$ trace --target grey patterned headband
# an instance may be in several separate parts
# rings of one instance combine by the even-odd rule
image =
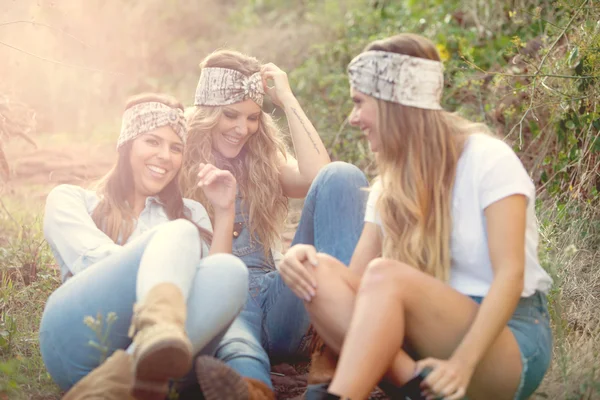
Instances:
[[[117,144],[117,149],[127,142],[134,139],[140,135],[164,126],[170,126],[185,145],[187,134],[187,130],[182,109],[174,108],[159,102],[143,102],[135,105],[125,110],[122,120],[121,132]]]
[[[202,69],[195,95],[194,105],[218,106],[227,105],[241,102],[249,98],[262,107],[264,94],[262,79],[260,73],[256,73],[248,77],[236,70],[224,68],[217,68],[210,67]]]
[[[442,109],[440,103],[444,81],[443,74],[443,64],[437,61],[394,53],[382,51],[367,51],[354,58],[348,66],[348,72],[351,85],[356,90],[379,99],[417,108],[436,110]]]

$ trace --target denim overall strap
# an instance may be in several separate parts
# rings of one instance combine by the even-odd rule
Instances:
[[[260,268],[268,271],[276,269],[273,259],[270,248],[266,255],[262,244],[256,236],[251,237],[248,224],[249,218],[249,209],[247,204],[244,204],[239,188],[236,197],[236,211],[234,225],[232,252],[235,256],[239,257],[249,268]]]

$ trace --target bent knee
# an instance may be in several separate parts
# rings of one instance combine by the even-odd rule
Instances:
[[[340,276],[343,272],[341,271],[347,272],[347,267],[343,263],[334,257],[328,254],[324,253],[317,253],[317,265],[314,269],[317,280],[317,282],[323,280],[327,281],[333,277]]]
[[[159,226],[159,232],[169,235],[173,235],[179,239],[177,240],[183,240],[187,239],[196,241],[197,243],[199,240],[199,234],[198,227],[192,222],[185,219],[181,218],[179,219],[173,220]]]
[[[360,169],[354,165],[346,162],[340,161],[335,161],[327,164],[319,170],[319,174],[328,175],[341,175],[345,176],[360,175],[364,175]]]
[[[359,186],[368,186],[368,182],[363,172],[357,167],[352,164],[340,161],[336,161],[328,164],[321,168],[315,180],[316,181],[326,181],[329,187],[333,183],[338,182],[347,187],[349,182]]]
[[[226,287],[230,299],[236,298],[241,305],[245,303],[248,290],[249,280],[249,276],[248,269],[243,261],[239,258],[231,254],[223,253],[219,253],[207,257],[202,260],[202,268],[210,268],[211,280],[216,284],[223,283]]]
[[[314,273],[317,281],[317,291],[321,294],[314,299],[322,298],[325,293],[325,299],[335,295],[335,293],[348,287],[355,292],[360,282],[360,277],[348,269],[348,267],[336,258],[324,253],[317,253],[317,265],[314,269]]]
[[[406,264],[394,260],[383,258],[375,258],[368,264],[361,282],[361,290],[374,288],[381,289],[388,289],[394,291],[402,291],[404,287],[409,286],[414,280],[415,276],[418,272],[412,267]]]
[[[227,275],[234,279],[241,279],[247,281],[248,275],[248,270],[244,262],[238,257],[228,253],[219,253],[205,257],[202,261],[205,267],[216,267],[223,271],[226,271]]]

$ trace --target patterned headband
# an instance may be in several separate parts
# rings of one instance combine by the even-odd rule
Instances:
[[[194,105],[218,106],[227,105],[241,102],[249,98],[262,107],[264,94],[262,79],[260,73],[256,73],[248,77],[236,70],[224,68],[216,68],[211,67],[202,69],[195,95]]]
[[[125,110],[122,120],[121,132],[117,144],[117,149],[127,142],[134,139],[140,135],[164,126],[170,126],[185,145],[187,134],[187,130],[182,109],[174,108],[159,102],[143,102],[135,105]]]
[[[350,81],[352,87],[361,92],[379,99],[417,108],[436,110],[442,110],[440,103],[444,81],[443,74],[443,64],[437,61],[382,51],[367,51],[354,58],[348,66],[348,73]]]

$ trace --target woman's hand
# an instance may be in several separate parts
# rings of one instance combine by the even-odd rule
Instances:
[[[316,294],[315,290],[317,286],[316,279],[312,270],[317,264],[317,255],[316,250],[312,245],[299,244],[290,248],[285,254],[283,259],[277,268],[282,278],[288,287],[299,297],[309,302]]]
[[[261,66],[261,74],[265,91],[271,98],[273,102],[279,107],[284,108],[284,104],[287,99],[291,97],[293,98],[293,93],[289,84],[287,74],[273,63],[269,63]],[[271,80],[275,83],[273,87],[268,87],[267,80]]]
[[[204,194],[213,207],[216,212],[233,210],[235,206],[236,188],[237,186],[235,177],[229,171],[219,169],[211,164],[199,163],[198,181],[197,186],[203,189]]]
[[[474,367],[472,367],[455,359],[443,360],[432,358],[428,358],[417,362],[417,373],[421,372],[423,369],[428,368],[433,369],[422,382],[422,390],[427,396],[427,400],[432,400],[438,398],[442,398],[445,400],[459,400],[464,397],[474,371]]]

